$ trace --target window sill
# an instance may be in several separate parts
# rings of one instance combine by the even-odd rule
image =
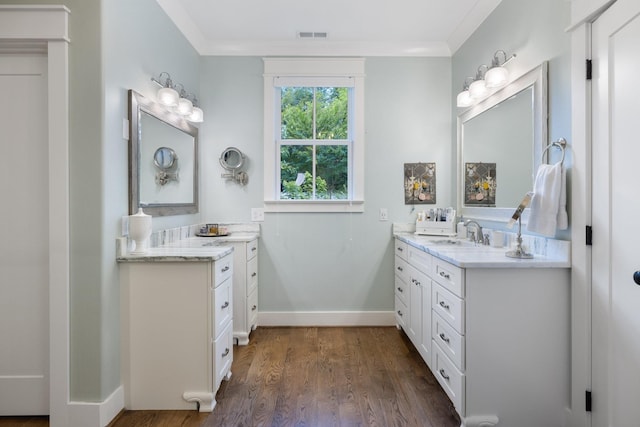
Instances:
[[[353,200],[349,201],[337,200],[305,201],[306,200],[282,200],[272,201],[264,201],[265,212],[280,212],[303,213],[360,213],[364,212],[364,200]]]

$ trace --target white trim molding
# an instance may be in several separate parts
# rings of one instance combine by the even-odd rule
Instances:
[[[68,23],[69,9],[63,6],[19,6],[1,5],[0,10],[0,51],[12,53],[42,51],[47,54],[47,79],[49,170],[49,209],[48,213],[49,247],[49,369],[50,399],[49,404],[50,426],[55,427],[71,426],[69,415],[69,317],[70,249],[69,194],[69,89],[68,50],[69,46]],[[74,424],[86,426],[91,424]]]
[[[321,327],[344,326],[344,327],[357,326],[396,326],[395,315],[393,311],[323,311],[301,312],[265,312],[261,311],[258,315],[258,326],[276,326]]]
[[[364,160],[365,138],[364,115],[364,58],[264,58],[264,199],[266,212],[364,212]],[[351,183],[353,188],[350,200],[312,201],[284,201],[277,198],[278,166],[276,156],[277,147],[275,114],[276,110],[275,81],[280,78],[295,79],[312,78],[343,85],[346,79],[350,82],[349,86],[354,89],[353,106],[354,110],[352,135],[353,143],[351,165]]]

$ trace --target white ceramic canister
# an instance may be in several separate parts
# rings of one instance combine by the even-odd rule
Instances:
[[[152,217],[144,213],[142,208],[139,209],[137,213],[129,216],[129,236],[131,240],[133,240],[135,246],[131,252],[131,254],[143,254],[147,252],[149,248],[149,240],[152,230]]]

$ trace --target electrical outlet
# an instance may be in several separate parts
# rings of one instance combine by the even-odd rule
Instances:
[[[264,208],[252,208],[251,211],[251,220],[254,222],[259,222],[264,221]]]
[[[382,221],[387,221],[388,219],[388,212],[387,208],[380,208],[379,213],[379,220]]]

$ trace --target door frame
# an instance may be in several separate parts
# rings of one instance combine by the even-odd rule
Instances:
[[[52,427],[70,425],[68,413],[69,393],[69,287],[70,280],[69,165],[69,109],[68,58],[68,18],[70,11],[65,6],[33,5],[16,6],[12,5],[0,5],[0,53],[43,53],[47,56],[48,149],[49,185],[48,189],[49,199],[48,223],[49,241],[49,403],[50,423]]]
[[[587,77],[587,61],[592,60],[592,23],[617,0],[603,0],[583,1],[575,0],[572,4],[572,22],[567,31],[571,33],[571,121],[572,141],[570,141],[573,159],[571,190],[571,216],[572,262],[571,281],[572,285],[571,322],[572,357],[571,362],[571,426],[592,426],[591,413],[586,410],[586,394],[592,390],[592,247],[587,244],[587,228],[592,225],[593,194],[592,169],[593,160],[592,149],[592,83]]]

